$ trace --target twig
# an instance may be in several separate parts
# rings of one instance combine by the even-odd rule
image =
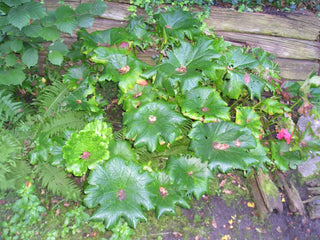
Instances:
[[[320,196],[316,196],[312,197],[311,199],[308,199],[301,202],[304,204],[309,203],[315,201],[320,200]]]

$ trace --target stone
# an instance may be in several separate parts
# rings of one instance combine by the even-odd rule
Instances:
[[[316,151],[318,152],[311,152],[309,158],[298,167],[298,170],[303,177],[309,177],[315,174],[320,171],[320,151]],[[316,137],[320,138],[320,120],[318,119],[314,119],[314,117],[312,116],[301,116],[299,119],[297,124],[301,132],[304,132],[309,124],[311,124],[312,131],[314,132]],[[315,138],[314,137],[307,133],[305,136],[304,140],[307,141],[311,141]]]

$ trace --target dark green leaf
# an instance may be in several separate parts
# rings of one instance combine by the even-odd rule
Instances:
[[[12,50],[12,51],[16,52],[20,52],[22,50],[23,46],[23,41],[20,39],[16,39],[10,42],[10,46]]]
[[[92,171],[88,179],[88,186],[85,190],[86,195],[84,202],[90,209],[99,205],[99,208],[93,213],[92,219],[104,220],[105,226],[109,229],[116,225],[120,218],[123,216],[130,226],[136,227],[140,219],[146,220],[142,210],[142,206],[148,210],[152,209],[153,207],[150,197],[150,193],[147,189],[147,184],[152,180],[147,172],[140,173],[141,167],[131,162],[126,166],[125,161],[118,159],[106,162],[103,166],[98,165],[95,170]]]
[[[25,9],[29,14],[31,19],[40,19],[47,15],[45,7],[39,2],[32,1],[25,4],[24,5]]]
[[[276,165],[280,170],[285,172],[289,170],[289,168],[294,169],[301,164],[302,160],[300,152],[292,150],[292,146],[287,144],[286,142],[276,142],[276,140],[272,142],[271,143],[271,149],[272,159]]]
[[[181,190],[186,191],[187,195],[192,194],[198,199],[205,193],[208,192],[208,180],[211,176],[211,172],[208,168],[208,162],[202,163],[200,159],[193,157],[179,156],[181,157],[170,156],[166,168],[170,177],[174,183]]]
[[[106,3],[104,1],[100,0],[97,0],[90,5],[90,10],[89,10],[91,14],[96,15],[101,15],[106,11],[107,7]]]
[[[61,65],[63,61],[63,55],[59,52],[55,50],[51,51],[53,50],[51,50],[48,55],[48,58],[51,63],[55,65]]]
[[[92,15],[86,14],[84,15],[82,15],[78,17],[78,24],[80,28],[88,28],[92,27],[92,26],[94,22],[94,17],[90,16]]]
[[[55,24],[60,31],[72,34],[73,32],[76,28],[78,23],[76,19],[75,18],[75,13],[73,9],[69,6],[65,5],[58,7],[55,13],[56,19],[57,19]]]
[[[255,136],[256,137],[258,138],[264,133],[261,120],[260,121],[260,116],[255,112],[253,108],[247,107],[240,107],[236,109],[236,124],[238,124],[242,126],[242,127],[246,127],[250,129]]]
[[[53,27],[46,27],[41,30],[41,37],[46,40],[48,41],[52,41],[53,42],[57,40],[60,36],[60,32],[57,28],[52,26]]]
[[[204,161],[209,160],[209,165],[210,169],[218,168],[223,171],[227,171],[231,169],[236,169],[249,170],[253,166],[260,163],[248,150],[257,148],[256,139],[248,128],[241,128],[240,126],[230,122],[209,123],[195,122],[192,129],[188,135],[192,139],[191,144],[191,149],[195,151],[196,155]]]
[[[25,74],[22,69],[17,68],[16,69],[12,69],[5,71],[1,71],[0,69],[0,73],[1,77],[0,80],[0,84],[7,85],[7,86],[12,85],[18,85],[22,84],[22,83],[25,79],[26,78]]]
[[[30,22],[30,16],[28,11],[26,11],[23,5],[10,9],[8,16],[9,23],[18,28],[21,30],[24,26],[27,26]]]
[[[169,214],[175,214],[175,210],[176,204],[185,208],[189,208],[190,207],[188,203],[182,195],[181,190],[179,190],[179,185],[172,183],[168,175],[163,172],[155,172],[153,175],[154,179],[148,187],[149,190],[152,195],[151,199],[156,208],[156,215],[158,219],[164,214],[168,213]]]
[[[128,130],[126,134],[126,138],[135,140],[134,146],[138,147],[146,145],[149,151],[153,152],[159,144],[173,143],[177,138],[181,136],[181,131],[179,127],[186,119],[170,108],[168,104],[155,102],[153,103],[149,103],[145,105],[140,107],[134,111],[129,112],[125,113],[123,121],[127,126]]]
[[[182,99],[181,102],[181,109],[183,114],[188,117],[195,120],[200,120],[204,122],[215,122],[221,120],[229,120],[230,118],[229,111],[229,107],[227,107],[227,103],[223,101],[218,92],[211,88],[201,87],[191,89]]]
[[[35,48],[29,47],[31,48],[28,48],[24,51],[22,55],[22,59],[23,63],[27,65],[30,69],[31,66],[34,66],[38,64],[38,52]]]

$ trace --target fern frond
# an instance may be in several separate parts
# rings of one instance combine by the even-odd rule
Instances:
[[[13,95],[12,94],[5,91],[6,90],[1,90],[0,93],[0,127],[2,127],[4,123],[8,122],[15,123],[23,116],[24,105],[22,102],[18,102],[13,99]]]
[[[54,81],[52,85],[46,87],[40,94],[35,105],[39,107],[39,113],[44,117],[41,119],[45,119],[50,116],[56,112],[60,109],[62,104],[65,99],[69,94],[69,91],[63,83],[58,81]]]
[[[68,178],[67,174],[66,173],[63,169],[57,168],[48,163],[41,163],[36,166],[36,172],[39,176],[39,179],[41,179],[43,188],[46,188],[54,194],[57,194],[62,196],[68,199],[77,200],[79,200],[81,192],[79,187],[73,183],[72,179]]]
[[[69,112],[61,113],[57,114],[46,123],[42,130],[43,131],[49,133],[50,136],[56,135],[65,132],[65,130],[69,129],[78,130],[82,129],[87,123],[85,120],[85,116],[83,112],[79,112],[67,111]]]
[[[16,189],[20,187],[25,181],[31,178],[32,178],[32,171],[31,167],[28,163],[23,160],[17,160],[16,163],[15,167],[12,168],[11,172],[6,175],[6,181],[7,181],[3,186],[1,183],[1,188],[6,186],[7,185],[8,188],[6,189]]]
[[[116,141],[125,139],[126,128],[124,128],[126,127],[122,128],[119,130],[114,132],[113,135],[113,136]]]
[[[182,133],[184,136],[188,136],[189,131],[193,128],[192,127],[193,121],[189,118],[188,117],[186,121],[185,121],[181,127]]]

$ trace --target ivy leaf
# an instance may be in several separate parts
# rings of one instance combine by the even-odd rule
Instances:
[[[192,119],[196,120],[200,120],[204,122],[213,122],[217,121],[221,119],[224,120],[230,120],[229,109],[228,104],[224,101],[222,99],[217,91],[211,88],[207,87],[199,87],[191,89],[181,100],[181,105],[182,113],[186,116]]]
[[[103,166],[99,165],[91,172],[88,178],[88,186],[85,190],[86,197],[85,197],[84,202],[90,209],[100,205],[91,218],[93,219],[104,220],[106,228],[111,229],[119,220],[123,216],[130,226],[136,227],[140,219],[146,220],[142,210],[142,206],[148,210],[152,209],[153,207],[150,197],[150,193],[147,189],[147,185],[152,179],[147,172],[140,173],[141,167],[131,162],[127,166],[123,160],[117,159],[106,162]]]
[[[195,151],[196,155],[204,161],[209,160],[209,169],[219,168],[223,172],[233,169],[238,169],[247,170],[259,162],[248,150],[257,148],[256,139],[248,128],[243,128],[231,122],[207,123],[195,122],[188,136],[192,139],[191,144],[191,149]]]
[[[134,144],[136,147],[140,147],[146,145],[149,151],[154,152],[158,144],[160,144],[160,139],[163,143],[173,143],[177,138],[181,136],[181,131],[179,127],[186,119],[173,110],[165,103],[153,102],[140,107],[136,110],[125,113],[124,117],[123,122],[128,128],[126,135],[126,138],[135,140]]]
[[[263,111],[271,115],[278,114],[282,114],[285,112],[289,112],[292,110],[286,106],[286,105],[279,102],[279,100],[272,98],[266,98],[261,102],[262,108],[261,106],[262,111]]]
[[[260,118],[260,116],[255,112],[253,108],[247,107],[240,107],[236,109],[236,124],[240,125],[240,126],[249,128],[252,132],[255,137],[258,138],[264,133],[262,125]]]
[[[202,195],[206,192],[208,192],[208,178],[212,177],[208,166],[207,162],[202,163],[200,159],[194,157],[180,156],[178,157],[174,156],[170,156],[166,168],[171,179],[173,180],[174,184],[178,186],[180,190],[186,191],[187,195],[192,194],[199,200]]]
[[[200,28],[201,24],[200,21],[193,17],[189,11],[184,11],[180,8],[176,8],[176,9],[158,14],[157,13],[154,17],[157,23],[157,31],[161,37],[162,35],[166,43],[170,38],[175,40],[176,39],[184,40],[185,36],[191,40],[193,39],[201,33]]]
[[[76,28],[78,23],[75,17],[75,12],[71,7],[67,5],[63,5],[63,6],[58,7],[55,12],[56,20],[55,24],[60,31],[72,34],[73,32]]]
[[[30,69],[31,66],[33,66],[37,65],[38,61],[38,52],[35,48],[29,47],[31,48],[28,48],[24,51],[22,55],[22,59],[23,63],[27,65]]]
[[[169,214],[175,214],[175,204],[185,208],[190,208],[188,203],[183,197],[180,190],[178,185],[172,183],[169,176],[163,172],[154,172],[153,176],[154,180],[148,185],[148,189],[152,195],[151,199],[156,208],[156,215],[158,219],[164,214],[168,213]]]
[[[286,142],[271,142],[271,155],[272,159],[277,167],[282,171],[284,171],[284,172],[289,170],[289,168],[294,169],[301,164],[302,160],[301,156],[300,151],[296,151],[292,150],[292,146],[287,144]]]
[[[26,76],[22,69],[18,68],[14,68],[6,71],[0,70],[0,74],[1,76],[0,80],[0,84],[7,85],[7,86],[12,85],[20,85],[25,80]]]
[[[9,23],[16,27],[20,30],[25,26],[27,26],[30,22],[30,16],[28,11],[26,11],[24,5],[21,5],[10,9],[8,16]]]

